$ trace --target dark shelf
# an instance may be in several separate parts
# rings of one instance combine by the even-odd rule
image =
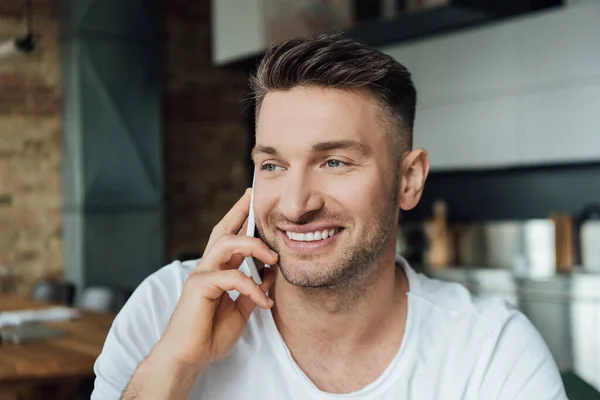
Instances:
[[[496,19],[498,17],[492,13],[457,4],[449,4],[428,10],[402,15],[392,20],[377,19],[358,22],[353,26],[343,30],[348,36],[370,46],[375,47],[404,42],[412,39],[421,38],[438,33],[452,31],[469,27]],[[261,53],[233,61],[223,66],[252,70],[262,55]]]
[[[404,43],[408,41],[427,37],[436,34],[453,32],[509,17],[563,5],[564,0],[454,0],[449,4],[430,9],[417,12],[403,14],[393,19],[376,18],[359,21],[355,25],[344,30],[348,36],[370,46],[376,47]],[[257,54],[232,61],[223,66],[252,70],[263,53]]]
[[[412,39],[427,37],[433,34],[469,27],[496,19],[492,14],[464,6],[454,4],[450,4],[429,10],[403,15],[391,20],[382,19],[365,21],[345,30],[347,35],[363,43],[375,47],[399,43]]]

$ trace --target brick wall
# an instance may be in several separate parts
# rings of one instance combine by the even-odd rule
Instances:
[[[211,62],[210,1],[164,0],[164,117],[168,258],[172,259],[186,253],[201,253],[212,228],[239,197],[248,183],[247,158],[247,130],[242,113],[241,100],[246,93],[247,75],[242,69],[214,68]],[[42,39],[42,45],[33,55],[0,60],[0,277],[9,270],[17,274],[19,291],[25,292],[36,278],[46,275],[61,275],[63,266],[61,227],[61,168],[62,146],[60,71],[58,40],[58,0],[34,0],[36,28]],[[22,0],[1,0],[0,5],[0,41],[22,34],[24,27]],[[5,289],[4,280],[0,279],[0,290]]]
[[[164,117],[167,209],[166,214],[167,222],[168,258],[175,258],[185,253],[201,253],[213,227],[241,195],[248,184],[247,160],[248,150],[248,135],[242,114],[241,100],[247,91],[247,75],[242,69],[218,68],[211,66],[210,1],[164,0],[165,13],[164,72]]]
[[[60,274],[62,267],[61,210],[61,124],[57,9],[58,0],[34,0],[36,28],[42,39],[41,48],[28,57],[20,56],[0,60],[0,277],[11,269],[17,277],[18,290],[25,291],[33,280],[39,276]],[[24,31],[23,0],[1,0],[0,5],[0,42],[15,36],[22,35]],[[0,282],[0,290],[8,288]]]

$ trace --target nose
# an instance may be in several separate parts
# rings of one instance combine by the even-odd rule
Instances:
[[[290,174],[287,178],[287,182],[283,187],[283,191],[279,203],[279,207],[282,214],[290,221],[299,221],[305,216],[310,213],[321,209],[324,204],[322,196],[315,183],[307,174],[300,173]]]

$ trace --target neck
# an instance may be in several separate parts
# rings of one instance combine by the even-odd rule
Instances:
[[[396,333],[404,328],[406,313],[406,293],[408,289],[408,282],[403,269],[395,267],[395,247],[390,245],[373,265],[365,266],[365,273],[344,287],[333,289],[314,289],[297,287],[287,282],[279,273],[270,294],[276,300],[272,315],[283,338],[289,346],[299,348],[316,345],[325,346],[329,343],[335,343],[338,348],[345,348],[349,351],[385,339],[386,333]]]

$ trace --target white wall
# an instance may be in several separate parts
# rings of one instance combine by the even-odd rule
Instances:
[[[430,151],[433,169],[445,170],[600,160],[600,1],[582,1],[571,6],[508,20],[463,32],[381,49],[404,64],[413,74],[419,96],[415,134],[416,145],[425,147]]]

